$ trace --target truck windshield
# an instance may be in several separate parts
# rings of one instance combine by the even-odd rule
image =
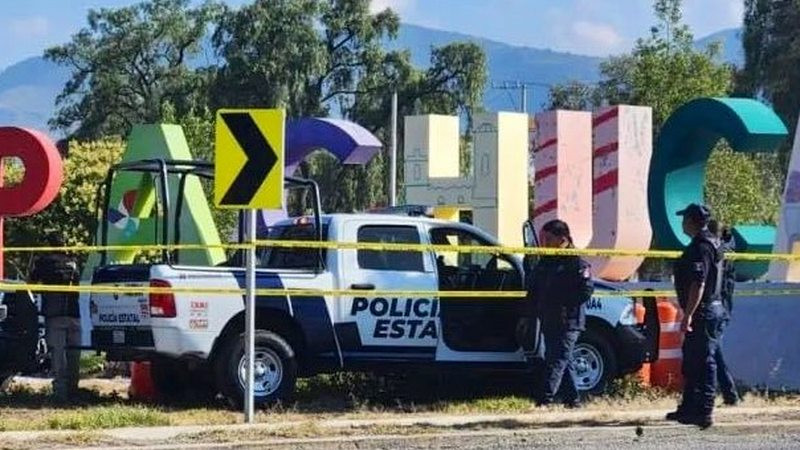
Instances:
[[[260,247],[258,251],[258,267],[272,269],[284,269],[315,270],[321,268],[326,254],[326,249],[275,247]],[[302,241],[313,241],[317,239],[315,228],[313,224],[301,224],[297,225],[288,225],[271,227],[268,233],[268,240]],[[327,241],[328,225],[322,225],[322,240]]]

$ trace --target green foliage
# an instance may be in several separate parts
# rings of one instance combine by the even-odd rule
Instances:
[[[47,50],[47,58],[72,68],[74,74],[57,101],[60,108],[50,124],[78,138],[93,138],[110,134],[125,135],[134,123],[167,121],[182,124],[194,156],[213,159],[213,110],[224,107],[285,107],[289,118],[340,115],[359,123],[387,142],[392,90],[399,92],[400,137],[404,115],[416,113],[464,114],[469,125],[474,108],[480,103],[486,79],[486,59],[481,47],[470,43],[455,43],[432,49],[431,65],[424,71],[413,68],[408,51],[385,51],[384,40],[394,38],[399,26],[399,17],[389,9],[372,15],[369,0],[254,0],[236,9],[208,1],[197,6],[188,0],[146,0],[133,6],[89,12],[88,26],[63,45]],[[388,159],[386,150],[366,167],[347,167],[320,155],[301,165],[302,173],[320,180],[328,211],[353,211],[387,203]],[[219,64],[192,70],[186,60],[200,52],[201,41],[210,34]],[[217,213],[214,217],[223,234],[236,221],[231,213]]]
[[[93,142],[81,143],[76,141],[70,142],[68,156],[64,161],[64,179],[58,196],[54,202],[43,211],[33,216],[6,219],[6,246],[41,246],[50,233],[59,233],[67,245],[91,244],[97,227],[96,206],[96,196],[98,187],[104,180],[111,165],[119,161],[124,150],[124,143],[119,138],[109,138]],[[27,278],[28,271],[33,254],[7,254],[6,261],[7,276]],[[77,256],[85,259],[85,254]]]
[[[573,80],[562,84],[556,84],[550,87],[548,103],[546,109],[551,110],[556,109],[579,110],[590,110],[600,104],[601,100],[597,96],[600,91],[588,84],[578,81]]]
[[[370,15],[368,0],[291,0],[269,1],[259,0],[238,10],[225,12],[214,37],[214,44],[226,62],[215,73],[212,89],[212,107],[235,106],[280,106],[286,108],[290,117],[315,116],[336,112],[362,125],[387,142],[392,90],[398,92],[400,121],[398,134],[402,136],[402,117],[415,113],[465,114],[470,124],[472,110],[480,103],[486,79],[486,64],[484,52],[476,44],[456,43],[432,49],[430,69],[423,71],[413,68],[407,51],[384,51],[382,39],[395,37],[400,19],[390,10]],[[388,153],[386,149],[365,167],[344,167],[328,155],[316,154],[300,166],[301,175],[315,179],[321,184],[324,210],[350,212],[388,203]]]
[[[720,51],[719,45],[711,45],[705,50],[694,49],[692,32],[682,23],[681,0],[655,0],[654,12],[658,22],[651,29],[648,38],[639,39],[631,53],[609,58],[600,65],[602,79],[595,88],[576,82],[555,86],[550,93],[550,106],[568,108],[578,106],[585,110],[587,106],[597,106],[601,103],[643,105],[653,107],[654,130],[658,130],[663,123],[678,107],[694,98],[726,95],[730,89],[732,77],[732,68],[715,62]]]
[[[131,6],[113,9],[89,10],[88,25],[73,36],[70,42],[47,50],[44,55],[52,61],[69,66],[72,70],[72,76],[57,99],[58,110],[50,125],[82,139],[93,139],[109,135],[126,135],[133,124],[159,122],[162,102],[169,101],[181,112],[189,111],[200,99],[205,81],[203,73],[191,70],[186,60],[199,52],[201,40],[206,34],[209,25],[218,13],[219,7],[208,1],[197,7],[189,7],[190,0],[149,0]]]
[[[744,30],[742,39],[745,53],[745,66],[737,78],[737,91],[744,95],[761,97],[768,101],[789,127],[793,136],[798,118],[798,109],[800,105],[800,26],[800,3],[793,0],[745,0]],[[781,166],[787,168],[789,160],[790,146],[785,146],[781,153]]]
[[[93,353],[91,354],[82,354],[79,362],[80,370],[80,377],[87,377],[99,375],[103,372],[107,363],[104,353],[99,355]]]
[[[717,218],[725,224],[775,224],[778,219],[782,193],[780,189],[782,183],[777,180],[767,178],[767,174],[775,173],[775,169],[764,171],[764,165],[776,165],[776,158],[772,155],[765,155],[757,158],[752,155],[733,152],[727,144],[719,144],[708,161],[705,189],[706,200]]]

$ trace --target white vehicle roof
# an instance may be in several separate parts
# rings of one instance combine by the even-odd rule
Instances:
[[[355,218],[385,223],[395,223],[399,225],[420,224],[425,224],[437,226],[453,226],[467,228],[477,233],[487,240],[494,244],[498,243],[497,239],[479,228],[471,224],[427,217],[428,216],[413,216],[398,214],[351,213],[335,213],[333,214],[324,214],[320,216],[321,221],[324,225],[344,220]],[[299,220],[304,218],[292,218],[277,222],[274,226],[285,226],[295,224]],[[308,220],[314,220],[311,217],[305,216]]]

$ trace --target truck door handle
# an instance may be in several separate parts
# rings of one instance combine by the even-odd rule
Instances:
[[[353,284],[349,287],[354,290],[375,290],[375,285],[370,283],[365,283],[363,284]]]

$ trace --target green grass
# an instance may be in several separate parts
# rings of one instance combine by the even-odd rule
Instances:
[[[168,416],[165,412],[149,407],[139,406],[114,405],[116,406],[104,406],[92,408],[86,408],[70,411],[58,412],[47,419],[47,428],[54,430],[91,430],[111,428],[149,426],[163,426],[172,424]]]
[[[296,397],[289,403],[268,408],[258,412],[257,421],[263,423],[278,421],[307,421],[341,416],[360,418],[409,413],[486,414],[528,414],[548,411],[536,407],[530,395],[533,380],[523,376],[459,373],[445,374],[408,373],[401,375],[382,376],[363,373],[338,373],[318,376],[298,381]],[[129,402],[115,393],[83,389],[76,400],[67,405],[53,402],[48,384],[37,387],[15,384],[9,393],[0,394],[0,431],[35,430],[94,430],[120,427],[182,425],[216,425],[240,423],[243,419],[240,411],[226,408],[221,401],[192,399],[144,405]],[[587,409],[596,412],[642,409],[669,409],[676,405],[678,394],[645,387],[634,377],[625,377],[612,383],[606,395],[594,398],[587,402]],[[800,407],[800,397],[794,392],[762,391],[747,391],[744,406],[783,406]]]
[[[104,354],[96,355],[98,354],[85,354],[81,355],[80,364],[80,373],[81,377],[91,377],[103,373],[106,363],[106,359]]]

